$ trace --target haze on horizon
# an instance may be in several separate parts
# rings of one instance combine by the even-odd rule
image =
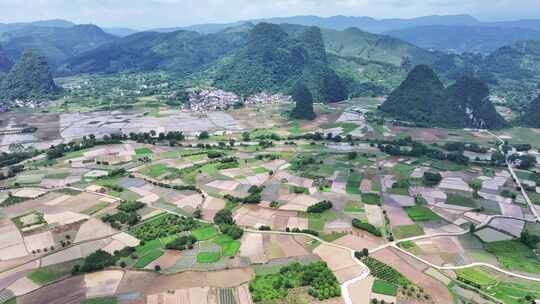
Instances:
[[[411,18],[429,15],[469,14],[484,21],[495,21],[536,18],[540,17],[540,2],[536,0],[128,0],[0,0],[0,23],[24,22],[53,19],[63,19],[78,23],[91,23],[107,27],[128,27],[136,29],[148,29],[162,27],[171,27],[205,23],[222,23],[261,18],[303,15],[331,16],[336,15],[359,16],[368,16],[376,18]]]

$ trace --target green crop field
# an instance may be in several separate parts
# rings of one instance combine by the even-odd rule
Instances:
[[[520,241],[510,240],[512,241],[502,241],[485,244],[485,249],[491,254],[495,255],[500,264],[505,268],[511,270],[530,273],[540,274],[540,260],[534,252]]]
[[[381,203],[381,199],[379,195],[378,194],[368,193],[363,193],[361,197],[362,197],[362,202],[365,204],[373,205],[377,205]]]
[[[146,155],[153,154],[152,150],[148,148],[144,147],[143,148],[139,148],[135,149],[135,152],[137,156],[141,156]]]
[[[392,229],[395,239],[400,239],[412,237],[421,235],[425,234],[423,228],[415,224],[411,224],[413,225],[403,225],[393,226]]]
[[[105,297],[107,298],[102,298],[86,299],[82,300],[81,304],[117,304],[118,302],[117,298],[115,297]]]
[[[215,262],[219,261],[221,257],[220,253],[210,252],[202,252],[197,255],[197,262],[203,264],[215,263]]]
[[[150,252],[138,259],[134,266],[136,268],[143,268],[163,255],[165,253],[161,250],[155,250]]]
[[[234,240],[229,236],[227,235],[220,235],[214,239],[213,242],[218,245],[222,248],[222,255],[227,257],[236,255],[236,254],[239,250],[241,245],[240,241]]]
[[[395,285],[391,283],[387,282],[383,280],[378,279],[374,281],[372,288],[372,292],[379,294],[391,296],[395,296],[397,295],[398,287]]]
[[[351,174],[350,174],[347,180],[346,187],[346,192],[352,194],[360,194],[360,190],[359,187],[362,180],[362,174],[353,173]]]
[[[456,271],[459,277],[460,277],[476,284],[483,287],[484,286],[488,286],[492,285],[497,284],[497,280],[496,280],[488,274],[478,268],[467,268],[465,269],[461,269]]]
[[[193,236],[199,241],[209,240],[210,239],[214,237],[218,234],[218,232],[216,228],[212,226],[202,228],[198,229],[192,231]]]
[[[439,216],[430,209],[426,207],[416,206],[412,207],[409,207],[405,208],[406,211],[409,217],[414,221],[425,221],[436,220],[440,219],[440,216]]]
[[[156,250],[161,248],[161,243],[159,239],[157,239],[155,240],[147,241],[143,244],[145,245],[140,245],[136,247],[135,252],[138,256],[142,256],[147,254],[148,252]]]
[[[362,261],[369,269],[372,275],[377,278],[396,285],[401,286],[409,286],[411,283],[406,277],[393,268],[380,261],[370,257],[362,259]]]
[[[67,276],[69,276],[74,265],[80,263],[79,259],[74,261],[72,261],[49,266],[36,269],[27,274],[27,277],[35,283],[40,285],[52,282]]]
[[[447,203],[449,204],[466,207],[475,208],[477,207],[477,204],[473,198],[457,194],[451,193],[450,192],[447,196]]]
[[[160,176],[166,172],[167,170],[167,166],[164,164],[154,164],[156,165],[152,165],[146,168],[142,171],[145,175],[156,178]]]

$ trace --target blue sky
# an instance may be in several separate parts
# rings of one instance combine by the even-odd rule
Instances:
[[[390,18],[394,17],[407,18],[435,14],[470,14],[485,21],[533,18],[540,18],[540,0],[0,0],[0,23],[61,18],[80,23],[92,23],[104,26],[130,27],[140,29],[179,26],[202,23],[227,22],[257,18],[299,15],[312,15],[327,16],[336,15],[369,16],[377,18]]]

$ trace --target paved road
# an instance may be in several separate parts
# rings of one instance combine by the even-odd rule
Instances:
[[[511,163],[509,161],[509,157],[506,157],[505,159],[507,167],[513,178],[520,189],[523,196],[536,220],[536,222],[540,222],[540,216],[538,210],[537,210],[535,205],[530,199],[527,192],[526,191],[522,186],[522,184],[520,180],[515,172],[513,167]],[[503,147],[505,143],[505,141],[501,138],[495,134],[488,130],[482,130],[485,132],[491,135],[497,139],[500,143],[499,147],[499,151],[504,154]]]

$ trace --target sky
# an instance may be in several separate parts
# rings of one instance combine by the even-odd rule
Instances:
[[[205,23],[221,23],[260,18],[302,15],[334,16],[332,15],[368,16],[376,18],[410,18],[428,15],[469,14],[485,21],[495,21],[534,18],[540,18],[540,0],[0,0],[0,23],[23,22],[52,19],[64,19],[79,23],[91,23],[107,27],[126,27],[138,29],[147,29],[161,27],[171,27]]]

